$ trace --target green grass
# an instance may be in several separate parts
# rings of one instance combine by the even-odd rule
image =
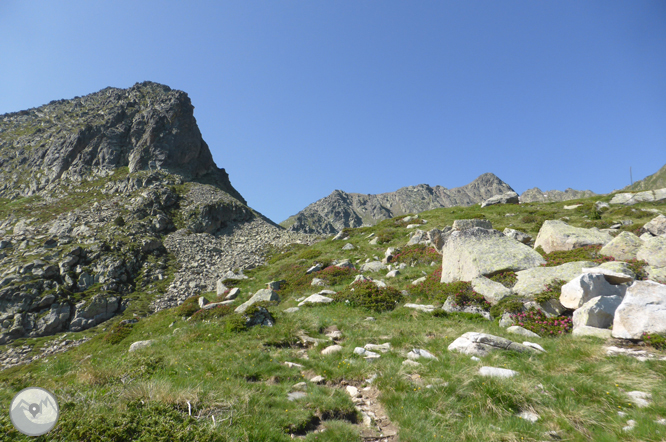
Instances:
[[[548,353],[534,355],[497,351],[478,362],[446,349],[456,338],[468,331],[483,332],[522,342],[493,322],[466,314],[423,313],[402,307],[405,302],[442,304],[449,296],[459,297],[461,303],[477,299],[468,283],[440,284],[441,275],[440,256],[423,246],[405,247],[410,232],[394,220],[386,220],[373,227],[350,229],[348,241],[325,240],[311,246],[297,245],[265,251],[269,264],[244,272],[251,278],[233,283],[242,290],[237,305],[272,280],[288,281],[278,292],[282,302],[268,307],[277,322],[273,328],[245,328],[243,317],[232,312],[232,308],[198,309],[198,295],[178,307],[145,317],[151,297],[165,291],[178,266],[171,255],[165,256],[169,279],[148,283],[140,273],[127,310],[120,316],[84,332],[67,334],[69,339],[88,336],[91,340],[65,353],[0,372],[0,402],[6,406],[18,391],[33,384],[54,391],[62,411],[57,428],[39,441],[165,440],[224,441],[290,441],[292,433],[309,441],[361,441],[359,417],[342,381],[360,385],[375,373],[378,398],[393,423],[400,429],[400,441],[545,441],[544,431],[555,431],[566,441],[656,441],[666,439],[666,428],[652,421],[666,416],[666,362],[640,361],[625,357],[606,357],[602,341],[594,338],[550,337],[550,330],[563,324],[543,324],[545,317],[531,318],[533,330],[546,336],[537,341]],[[429,222],[423,229],[442,228],[457,219],[485,217],[500,231],[509,226],[536,237],[538,226],[546,219],[568,218],[571,226],[590,227],[590,202],[610,200],[610,196],[587,199],[581,210],[563,210],[573,202],[439,209],[418,214]],[[367,259],[382,258],[387,247],[399,247],[397,262],[408,264],[396,278],[385,278],[384,273],[365,275],[384,280],[392,288],[380,290],[370,283],[350,285],[358,271],[329,266],[308,276],[304,273],[315,261],[325,264],[347,257],[358,266]],[[282,310],[296,306],[299,298],[321,290],[310,283],[314,277],[324,279],[339,301],[287,314]],[[342,351],[324,357],[320,350],[331,344],[304,345],[301,335],[326,340],[325,330],[333,325],[343,332]],[[585,259],[604,261],[595,247],[545,255],[549,265]],[[632,229],[652,218],[616,207],[601,211],[595,222],[609,222],[625,218],[636,219]],[[390,342],[392,350],[371,363],[353,353],[354,347]],[[521,374],[516,378],[500,380],[480,377],[477,373],[481,365],[509,368]],[[316,375],[325,376],[326,385],[307,384],[306,398],[290,401],[286,398],[293,385]],[[401,365],[412,348],[427,349],[440,360],[423,362],[417,369]],[[624,393],[635,389],[652,393],[653,404],[643,410],[629,404]],[[13,429],[7,413],[0,413],[0,432],[7,441],[29,440]],[[508,297],[492,307],[491,314],[498,318],[503,311],[517,313],[522,305],[516,297]],[[54,337],[18,340],[11,345],[49,346]],[[538,412],[540,420],[532,424],[514,416],[523,409]],[[515,273],[507,272],[490,278],[510,288],[515,282]],[[153,345],[133,353],[126,352],[132,342],[153,339]],[[13,210],[29,210],[35,200],[14,201]],[[631,433],[621,431],[629,418],[639,422]],[[372,246],[367,236],[374,231],[385,243]],[[136,324],[121,326],[118,321],[135,316],[141,317]],[[126,235],[119,250],[129,247],[132,238],[121,229],[118,235]],[[655,337],[650,351],[663,352],[662,341]],[[425,283],[412,286],[412,281],[426,275]],[[288,367],[284,362],[298,362],[304,368]],[[342,248],[347,241],[356,249],[343,252]],[[205,295],[212,302],[219,300],[211,292]],[[640,204],[638,209],[665,205]],[[327,431],[313,433],[314,426]],[[616,411],[629,413],[622,419]]]

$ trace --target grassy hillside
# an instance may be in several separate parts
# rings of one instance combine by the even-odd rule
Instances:
[[[399,440],[387,431],[386,438],[365,428],[346,387],[356,385],[388,428],[397,428],[400,441],[529,441],[552,440],[549,431],[568,441],[657,441],[666,439],[666,426],[653,422],[666,416],[666,362],[606,356],[601,339],[563,336],[527,339],[509,333],[497,324],[473,315],[418,312],[404,307],[405,302],[441,305],[449,294],[469,293],[466,285],[439,284],[440,256],[422,246],[404,247],[411,233],[399,217],[383,221],[372,227],[350,229],[349,241],[326,240],[310,246],[297,245],[271,250],[268,264],[245,272],[250,279],[226,283],[241,288],[240,302],[272,280],[285,280],[279,305],[265,305],[276,320],[275,326],[246,328],[230,307],[199,311],[195,300],[121,326],[122,315],[82,333],[69,333],[67,339],[89,336],[91,340],[65,353],[0,372],[0,402],[6,411],[13,396],[28,385],[47,388],[57,396],[62,415],[54,431],[36,441],[284,441],[300,438],[307,441]],[[573,226],[606,228],[618,221],[630,219],[634,222],[619,229],[635,232],[657,214],[642,209],[666,211],[666,204],[645,203],[596,211],[594,201],[610,201],[611,195],[567,202],[437,209],[419,214],[426,230],[451,225],[455,219],[486,218],[500,231],[508,226],[535,236],[544,220],[565,218]],[[467,356],[447,351],[448,344],[467,331],[485,332],[517,341],[529,340],[539,343],[548,353],[533,355],[499,351],[476,362]],[[396,278],[381,278],[393,289],[375,290],[366,285],[351,292],[348,286],[358,272],[325,268],[335,260],[350,259],[358,267],[367,259],[382,258],[387,247],[401,248],[397,260],[408,265]],[[302,307],[295,314],[282,311],[298,304],[297,300],[324,288],[310,286],[313,277],[327,280],[337,302],[322,306]],[[551,263],[584,259],[602,260],[595,248],[545,256]],[[389,342],[392,349],[373,362],[353,353],[355,347]],[[415,368],[403,365],[406,353],[414,348],[426,349],[437,357]],[[483,378],[477,372],[483,365],[513,369],[521,374],[513,379]],[[0,414],[0,433],[7,442],[29,440],[13,429],[7,412]],[[624,393],[636,390],[652,393],[652,406],[637,409]],[[325,334],[335,328],[342,332],[341,352],[323,356],[320,350],[332,344]],[[515,416],[522,411],[534,411],[541,417],[534,424]],[[129,354],[132,342],[153,339],[150,346]],[[307,276],[304,271],[318,261],[324,270]],[[306,396],[289,401],[288,393],[303,390]],[[629,418],[638,422],[631,431],[622,431]],[[36,340],[21,339],[12,346],[33,345]],[[326,378],[323,384],[308,382],[315,374]],[[415,287],[410,282],[427,275],[426,283]],[[511,274],[496,278],[510,286]],[[355,245],[354,250],[341,250],[345,242]],[[303,336],[323,340],[316,346]],[[578,203],[583,205],[571,211],[563,208]],[[371,245],[369,237],[373,233],[379,244]],[[218,300],[213,292],[206,295],[210,301]]]
[[[623,191],[636,192],[636,191],[653,190],[659,189],[666,188],[666,164],[653,174],[648,176],[642,180],[636,182],[631,185],[624,188]]]

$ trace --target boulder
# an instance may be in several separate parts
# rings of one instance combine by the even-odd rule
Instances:
[[[259,302],[270,301],[275,301],[280,302],[280,299],[277,293],[271,289],[263,289],[258,291],[247,301],[236,308],[235,311],[237,313],[243,313],[252,305]]]
[[[109,319],[119,310],[120,304],[120,298],[112,296],[96,295],[88,301],[82,301],[76,304],[74,316],[70,324],[70,331],[81,331],[92,327]]]
[[[225,297],[225,301],[230,300],[235,300],[240,292],[240,288],[232,288],[229,292]]]
[[[546,253],[550,253],[554,251],[560,251],[571,250],[590,245],[605,245],[612,241],[613,237],[608,233],[595,228],[586,229],[571,226],[560,220],[547,220],[542,225],[535,241],[534,248],[541,246]]]
[[[150,346],[155,341],[153,340],[145,340],[143,341],[137,341],[131,344],[130,349],[129,347],[129,352],[133,352],[146,347]]]
[[[648,274],[648,279],[659,283],[666,284],[666,267],[660,267],[646,266],[645,268]]]
[[[329,297],[321,295],[322,294],[313,294],[298,304],[299,307],[308,304],[325,304],[333,302],[333,299]]]
[[[497,282],[483,276],[472,279],[471,283],[474,291],[482,295],[489,303],[494,305],[504,298],[513,294],[512,290]]]
[[[611,330],[606,328],[606,329],[599,328],[582,325],[578,325],[580,326],[573,328],[572,335],[576,337],[589,336],[595,337],[603,339],[611,339]]]
[[[329,355],[340,351],[344,348],[340,345],[335,344],[337,345],[332,345],[322,350],[321,353],[323,355]]]
[[[346,243],[342,248],[342,250],[354,250],[355,248],[355,246],[351,243]]]
[[[353,269],[355,269],[355,267],[353,263],[348,259],[344,259],[340,261],[335,263],[334,264],[335,267]]]
[[[219,297],[221,295],[228,290],[228,287],[223,283],[223,279],[218,279],[216,283],[216,293]]]
[[[418,278],[411,283],[412,285],[416,285],[420,284],[425,283],[425,282],[427,278],[424,276],[425,277]]]
[[[312,283],[311,281],[311,286],[325,286],[326,284],[325,280],[318,278],[313,278]]]
[[[447,283],[457,281],[470,281],[479,276],[489,275],[508,270],[518,271],[546,264],[544,258],[529,247],[505,236],[500,231],[474,227],[466,230],[456,231],[451,234],[442,252],[443,257],[441,283]]]
[[[644,241],[633,233],[627,232],[622,232],[603,247],[601,249],[599,253],[605,256],[610,256],[618,260],[629,260],[636,259],[636,256]]]
[[[492,229],[492,225],[490,221],[483,219],[462,219],[458,220],[454,220],[452,230],[455,231],[460,231],[470,229],[476,227],[487,229]]]
[[[583,268],[595,267],[596,263],[589,261],[577,261],[563,264],[559,266],[547,267],[538,267],[516,272],[517,282],[511,290],[516,294],[523,297],[532,297],[537,294],[544,291],[547,285],[558,279],[569,281],[581,274]]]
[[[428,236],[427,233],[422,230],[418,229],[415,230],[415,231],[410,238],[410,239],[407,244],[409,246],[410,245],[423,244],[428,244],[429,242]]]
[[[429,352],[427,350],[414,348],[407,355],[407,357],[411,360],[416,360],[421,358],[428,359],[438,360],[438,358]]]
[[[392,270],[386,274],[386,277],[389,278],[393,278],[400,274],[400,271],[396,269],[394,270]]]
[[[442,307],[443,310],[449,313],[460,313],[458,312],[477,314],[483,316],[486,320],[491,320],[490,314],[486,311],[479,307],[475,306],[466,306],[462,307],[454,304],[453,296],[449,296]]]
[[[607,329],[612,325],[615,312],[622,301],[622,297],[618,296],[598,296],[586,302],[573,313],[573,329],[582,326],[586,326]]]
[[[276,290],[280,290],[281,287],[285,284],[286,284],[286,280],[276,280],[278,281],[273,281],[266,283],[268,289]]]
[[[610,266],[604,267],[601,265],[597,267],[587,268],[582,269],[583,274],[591,274],[602,275],[607,282],[613,285],[618,285],[620,284],[633,282],[635,278],[635,275],[631,275],[631,271],[627,266],[626,268],[626,263],[617,263],[613,262],[613,264],[625,264],[624,268],[620,265],[616,267],[621,268],[627,272],[617,272],[609,269]]]
[[[356,275],[355,279],[349,284],[351,285],[358,282],[363,282],[372,281],[372,279],[364,276],[365,275]]]
[[[519,195],[515,192],[511,191],[500,195],[496,195],[487,199],[480,204],[482,208],[492,205],[501,204],[519,204]]]
[[[617,295],[620,299],[624,297],[626,290],[626,286],[620,285],[613,285],[608,282],[603,274],[597,273],[585,273],[578,276],[563,286],[561,292],[559,299],[563,306],[570,309],[578,309],[590,300],[597,297],[612,297]]]
[[[537,353],[537,350],[521,344],[516,343],[508,339],[484,333],[471,332],[467,332],[452,342],[448,347],[448,351],[457,351],[468,355],[481,356],[485,356],[494,350],[511,350],[523,353]]]
[[[533,238],[529,235],[520,231],[508,228],[505,228],[503,232],[504,235],[511,238],[524,244],[528,244],[532,239]]]
[[[666,285],[650,281],[635,281],[627,290],[622,302],[615,312],[613,324],[612,337],[626,339],[641,339],[643,333],[666,334]]]
[[[201,295],[198,299],[198,305],[200,309],[207,305],[210,301],[204,297],[202,296]]]
[[[374,351],[378,351],[384,353],[385,353],[391,350],[391,344],[387,342],[388,343],[380,344],[367,344],[363,347],[367,350]]]
[[[349,234],[343,230],[343,231],[338,232],[332,239],[333,240],[343,240],[348,238]]]
[[[322,268],[320,264],[318,263],[309,268],[306,272],[306,274],[309,274],[317,272],[321,270]]]
[[[642,202],[655,202],[659,201],[666,200],[666,187],[665,189],[661,189],[645,191],[636,193],[621,193],[614,196],[610,202],[610,204],[616,204],[631,205],[636,204]]]
[[[274,325],[275,321],[271,314],[265,307],[259,307],[250,314],[252,315],[245,315],[245,325],[249,328],[258,325],[271,327]]]
[[[438,253],[441,253],[442,249],[449,237],[452,231],[452,227],[446,226],[443,230],[435,229],[430,230],[427,234],[428,238]]]
[[[362,265],[360,269],[361,272],[378,272],[382,270],[386,270],[387,266],[380,261],[372,261]]]
[[[537,334],[520,326],[514,326],[516,325],[505,328],[508,332],[526,337],[536,338],[540,338],[541,337]]]
[[[648,232],[655,236],[658,236],[666,234],[666,216],[662,215],[659,215],[643,226],[642,231],[644,232]]]
[[[658,236],[643,242],[642,246],[637,253],[637,259],[646,261],[650,265],[656,267],[666,267],[666,236]]]

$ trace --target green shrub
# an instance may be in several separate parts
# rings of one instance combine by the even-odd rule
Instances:
[[[630,269],[636,276],[636,280],[648,280],[648,273],[643,268],[649,264],[646,261],[642,260],[633,259],[625,261]]]
[[[379,244],[385,244],[390,242],[395,239],[398,234],[397,230],[393,229],[385,228],[387,229],[383,229],[379,230],[376,234],[377,242]]]
[[[344,268],[333,266],[329,266],[318,272],[317,277],[326,281],[329,285],[333,286],[347,282],[351,282],[354,278],[359,272],[356,269]]]
[[[473,291],[462,291],[453,294],[449,296],[452,297],[452,302],[455,306],[462,307],[475,306],[487,310],[490,308],[490,303],[481,295],[477,293]]]
[[[428,264],[431,262],[440,262],[441,257],[434,248],[424,246],[426,245],[418,244],[417,245],[407,246],[398,252],[393,258],[392,262],[396,263],[417,264]]]
[[[546,267],[558,266],[567,262],[584,261],[592,261],[598,264],[602,264],[603,262],[614,261],[614,258],[605,256],[599,254],[599,250],[603,247],[600,245],[590,245],[566,251],[554,251],[550,253],[546,253],[541,246],[537,247],[536,251],[542,255],[546,261]]]
[[[538,222],[540,218],[532,214],[530,214],[523,216],[520,220],[521,222],[526,224]]]
[[[658,350],[666,350],[666,337],[660,335],[654,334],[643,333],[642,338],[643,342],[652,347]]]
[[[208,309],[200,309],[195,313],[191,315],[192,321],[199,321],[216,319],[221,318],[233,313],[234,309],[233,307],[228,305],[218,306]]]
[[[487,323],[487,319],[482,315],[477,313],[459,312],[447,312],[441,309],[438,309],[432,312],[432,316],[439,318],[458,319],[466,322],[473,321],[471,322]]]
[[[539,303],[543,303],[548,301],[552,299],[559,299],[561,292],[562,286],[568,282],[560,279],[557,279],[546,285],[545,290],[539,293],[534,296],[535,301]]]
[[[245,316],[237,314],[229,315],[225,320],[223,331],[230,333],[236,333],[248,330],[247,329]]]
[[[195,313],[200,310],[199,306],[198,301],[199,296],[193,296],[186,299],[181,305],[176,308],[176,314],[179,316],[191,317]]]
[[[493,275],[488,278],[499,283],[508,288],[513,288],[517,282],[516,272],[512,271],[506,271]]]
[[[381,288],[377,287],[372,281],[364,281],[355,283],[334,295],[333,299],[339,302],[344,302],[354,307],[360,307],[380,312],[393,310],[402,298],[402,294],[396,289],[391,287]]]
[[[548,318],[542,311],[533,308],[525,312],[518,313],[511,315],[515,322],[520,326],[542,336],[559,336],[568,333],[572,330],[572,319],[564,316]]]
[[[491,307],[490,311],[490,315],[494,318],[499,318],[506,312],[514,314],[521,313],[523,310],[523,303],[521,299],[514,295],[512,295],[502,299],[496,304]]]
[[[132,324],[117,324],[104,336],[103,340],[111,345],[115,345],[119,343],[129,336],[132,330]]]
[[[313,260],[314,259],[322,255],[322,251],[315,249],[308,249],[303,251],[297,255],[297,259]]]

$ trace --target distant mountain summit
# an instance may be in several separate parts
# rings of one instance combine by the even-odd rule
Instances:
[[[196,123],[188,94],[154,82],[142,82],[128,89],[106,88],[96,93],[68,100],[57,100],[37,108],[0,115],[0,197],[9,198],[32,195],[46,188],[54,188],[62,178],[77,182],[87,176],[106,176],[118,167],[129,167],[130,172],[159,169],[182,176],[187,180],[194,180],[214,185],[245,204],[245,200],[232,186],[224,169],[218,169]]]
[[[392,192],[373,195],[352,193],[336,190],[326,197],[311,204],[297,214],[279,224],[293,232],[325,234],[333,234],[347,227],[359,227],[363,225],[372,225],[381,220],[409,213],[415,213],[438,208],[456,206],[468,206],[479,203],[493,196],[513,191],[511,187],[492,173],[485,173],[465,186],[449,189],[439,186],[432,187],[426,184],[404,187]]]
[[[655,190],[659,189],[666,188],[666,165],[663,165],[658,171],[653,174],[622,189],[622,191],[636,191]]]
[[[520,195],[519,199],[521,203],[542,202],[546,202],[565,201],[596,196],[597,194],[589,190],[585,190],[581,191],[568,188],[564,191],[554,190],[546,191],[542,191],[537,187],[527,190]]]

